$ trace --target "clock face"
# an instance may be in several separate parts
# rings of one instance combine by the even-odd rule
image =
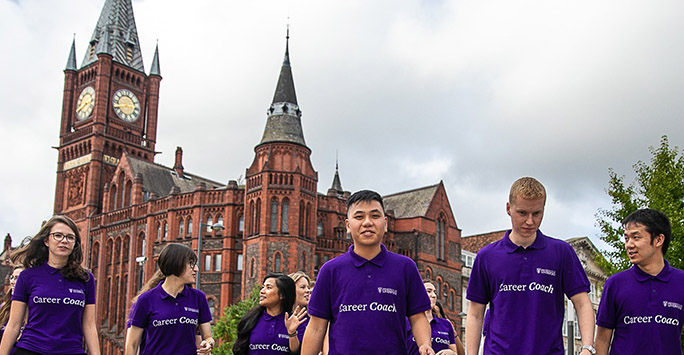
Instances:
[[[133,122],[137,120],[139,116],[140,112],[140,103],[138,99],[134,93],[126,89],[121,89],[116,91],[113,98],[113,108],[118,117],[125,121],[129,122]]]
[[[77,102],[76,111],[77,118],[80,120],[84,120],[89,117],[92,113],[94,107],[95,97],[95,91],[92,86],[87,86],[89,87],[84,88],[80,94]]]

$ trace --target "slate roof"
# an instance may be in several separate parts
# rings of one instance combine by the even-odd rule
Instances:
[[[289,57],[289,33],[286,42],[286,48],[285,57],[281,69],[273,100],[268,112],[268,117],[262,139],[260,144],[275,142],[284,142],[295,143],[306,147],[301,121],[301,111],[298,107]]]
[[[99,19],[94,30],[82,63],[82,68],[97,61],[97,57],[94,53],[90,51],[91,46],[96,46],[96,53],[107,53],[112,55],[114,61],[131,67],[141,72],[144,72],[143,62],[134,16],[131,0],[106,0]],[[130,60],[129,57],[129,48],[130,50]]]
[[[65,70],[77,70],[76,56],[75,51],[75,38],[72,42],[72,46],[71,47],[70,52]]]
[[[180,193],[192,192],[196,190],[198,184],[205,183],[208,189],[222,188],[226,186],[217,182],[191,174],[183,172],[184,177],[182,178],[177,175],[173,169],[166,167],[162,165],[141,160],[128,156],[131,171],[134,177],[139,173],[143,178],[143,190],[155,194],[161,198],[169,195],[174,187],[178,188]]]
[[[461,239],[461,249],[471,252],[476,253],[484,247],[490,244],[503,238],[505,234],[506,230],[496,231],[487,233],[469,236],[463,237]]]
[[[395,218],[406,218],[421,217],[425,216],[439,185],[440,184],[429,186],[407,191],[389,195],[383,197],[384,205],[386,211],[393,210]]]

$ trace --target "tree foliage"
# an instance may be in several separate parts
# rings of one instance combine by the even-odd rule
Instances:
[[[621,223],[629,214],[638,209],[647,207],[661,211],[669,217],[672,227],[672,238],[665,257],[673,267],[684,270],[684,155],[680,154],[679,147],[670,148],[668,138],[664,135],[661,139],[659,148],[648,147],[652,156],[650,164],[639,161],[633,166],[636,174],[635,182],[625,186],[625,176],[617,174],[613,169],[609,170],[609,186],[606,191],[612,200],[613,208],[609,210],[600,209],[596,215],[597,223],[602,233],[601,239],[609,245],[610,249],[604,252],[604,257],[596,260],[610,276],[631,266],[625,250],[623,241],[624,229]]]
[[[211,355],[231,355],[233,354],[232,350],[233,344],[236,339],[237,331],[237,326],[239,322],[246,313],[253,308],[258,305],[259,288],[255,287],[248,298],[225,308],[222,316],[218,318],[212,330],[213,335],[220,345],[214,348]]]

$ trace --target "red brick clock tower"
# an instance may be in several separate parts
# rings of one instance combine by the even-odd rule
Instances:
[[[141,159],[153,162],[155,153],[160,77],[158,50],[155,51],[149,76],[145,74],[133,12],[131,0],[106,0],[80,68],[76,65],[75,40],[72,45],[66,68],[60,133],[60,139],[54,212],[72,217],[83,228],[86,219],[102,210],[104,185],[111,180],[116,166],[124,151]],[[124,205],[131,194],[131,186],[115,186],[118,190],[111,204]]]

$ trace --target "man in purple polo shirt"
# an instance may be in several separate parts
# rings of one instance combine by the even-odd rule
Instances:
[[[684,271],[671,267],[664,257],[667,251],[671,237],[671,229],[668,217],[658,211],[651,209],[641,209],[632,213],[623,221],[625,246],[629,259],[633,266],[629,269],[613,275],[606,281],[598,311],[597,322],[596,346],[597,354],[607,355],[610,348],[610,354],[682,354],[681,336],[684,319]]]
[[[564,354],[562,327],[564,311],[564,294],[572,301],[577,311],[582,342],[581,355],[593,354],[594,313],[588,296],[589,282],[574,250],[568,243],[543,235],[539,229],[544,211],[546,192],[542,184],[534,178],[523,177],[512,184],[506,209],[511,219],[512,229],[506,232],[504,238],[485,247],[477,254],[472,270],[467,291],[467,298],[470,302],[466,323],[466,349],[468,354],[478,354],[486,305],[489,304],[489,321],[484,346],[484,354]]]
[[[430,326],[424,313],[431,306],[415,263],[409,258],[389,252],[381,242],[387,230],[387,221],[381,196],[376,192],[365,190],[354,194],[348,199],[346,226],[353,239],[353,243],[348,252],[329,261],[321,267],[308,307],[310,318],[302,344],[302,355],[317,355],[321,349],[327,330],[329,339],[329,354],[406,354],[406,340],[405,316],[409,319],[421,355],[435,355],[430,346]]]

